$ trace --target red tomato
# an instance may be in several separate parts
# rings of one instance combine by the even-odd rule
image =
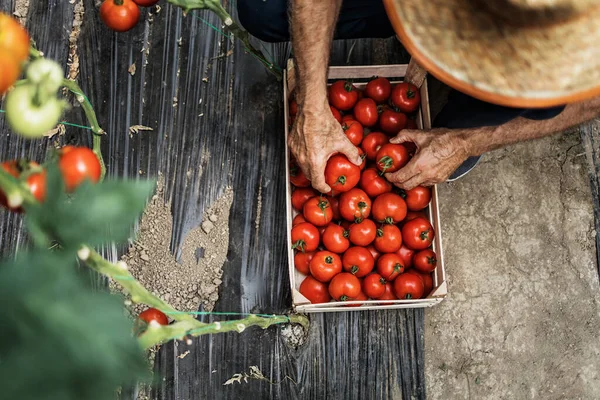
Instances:
[[[291,201],[293,208],[299,211],[302,211],[304,204],[311,198],[318,196],[318,194],[313,188],[307,187],[305,188],[296,188],[292,193],[291,197]]]
[[[132,0],[138,5],[144,7],[148,7],[152,6],[157,3],[158,3],[159,0]]]
[[[306,222],[307,222],[305,218],[304,218],[302,214],[299,214],[295,216],[292,221],[292,226],[295,226],[301,223]]]
[[[326,228],[322,236],[322,242],[326,249],[332,252],[340,254],[344,252],[349,248],[350,244],[349,239],[348,241],[349,232],[339,225],[331,223]]]
[[[119,32],[124,32],[133,28],[137,23],[139,19],[140,13],[138,6],[131,0],[105,0],[100,7],[100,17],[107,26],[113,30]]]
[[[347,230],[349,230],[351,223],[348,221],[344,220],[340,220],[338,223],[339,225],[343,227]]]
[[[388,79],[381,77],[377,77],[369,82],[366,86],[364,92],[365,96],[370,98],[374,100],[377,104],[385,103],[390,96],[391,92],[391,85]]]
[[[155,321],[161,325],[168,325],[168,319],[166,315],[158,309],[154,308],[148,308],[139,314],[139,318],[143,320],[149,324],[153,321]]]
[[[382,254],[379,258],[377,262],[377,272],[387,281],[392,281],[405,270],[405,266],[402,263],[401,259],[397,254],[393,253]]]
[[[376,236],[376,231],[377,231],[375,223],[369,219],[364,219],[363,221],[350,225],[349,229],[349,239],[352,244],[359,246],[366,246],[372,243]]]
[[[418,252],[414,255],[413,262],[415,269],[421,272],[426,273],[430,273],[434,271],[437,265],[437,257],[435,253],[431,249],[427,249]]]
[[[389,142],[389,138],[385,134],[381,132],[371,132],[363,138],[363,143],[362,141],[361,147],[366,154],[368,160],[375,160],[377,153],[381,147]]]
[[[290,181],[294,186],[299,187],[310,187],[311,184],[295,160],[291,160],[289,164]]]
[[[342,301],[353,300],[354,298],[358,297],[361,291],[361,284],[359,279],[355,276],[349,273],[341,273],[335,276],[334,276],[329,285],[329,293],[334,300]]]
[[[405,223],[402,229],[402,236],[405,243],[409,248],[416,250],[422,250],[430,247],[435,235],[434,229],[426,219],[422,218],[417,218]]]
[[[395,225],[385,225],[377,230],[377,234],[375,239],[373,243],[375,248],[382,253],[390,253],[397,252],[400,248],[402,244],[402,238],[400,229]]]
[[[393,290],[393,286],[391,282],[387,282],[385,286],[385,294],[378,298],[378,300],[397,300],[397,298]]]
[[[372,216],[375,221],[388,224],[395,224],[403,220],[406,216],[407,211],[406,204],[402,197],[394,193],[383,193],[375,198],[372,207]]]
[[[345,192],[357,185],[360,179],[360,167],[349,161],[345,155],[340,154],[336,154],[328,160],[325,170],[325,179],[327,184],[332,188],[332,192],[337,193]]]
[[[389,173],[394,172],[405,166],[409,160],[409,154],[405,147],[401,144],[396,144],[389,143],[382,145],[376,155],[377,164],[376,165],[378,169],[384,173],[388,172]]]
[[[342,271],[342,262],[338,254],[327,251],[318,251],[313,257],[309,265],[310,272],[313,277],[321,282],[328,282],[336,275]]]
[[[410,157],[413,157],[416,151],[416,145],[412,142],[404,142],[403,144],[406,148],[408,152]]]
[[[380,274],[374,273],[365,277],[362,283],[362,290],[368,297],[376,299],[385,294],[386,281]]]
[[[328,224],[332,221],[333,217],[333,212],[329,202],[326,198],[321,196],[317,196],[309,199],[304,203],[303,210],[303,214],[305,219],[312,224],[316,226],[324,226]]]
[[[297,251],[294,256],[294,265],[297,270],[304,275],[308,275],[310,272],[309,268],[310,262],[315,255],[314,251],[309,252],[305,252]]]
[[[301,283],[299,288],[299,292],[313,304],[324,303],[330,302],[331,298],[329,294],[328,287],[327,285],[317,280],[311,276],[307,276]]]
[[[391,136],[397,135],[400,131],[406,127],[407,118],[405,114],[398,112],[396,112],[390,109],[386,109],[381,112],[379,119],[379,126],[383,132]]]
[[[22,62],[28,58],[29,54],[30,40],[27,32],[17,20],[4,13],[0,13],[0,69],[2,72],[0,75],[0,94],[5,93],[14,83],[18,77],[21,71]]]
[[[415,120],[411,118],[408,118],[407,121],[406,125],[406,129],[418,129],[418,126]]]
[[[342,128],[346,136],[355,146],[359,146],[363,139],[364,134],[364,130],[362,126],[358,121],[352,120],[347,120],[346,122],[342,121]]]
[[[316,250],[319,244],[320,238],[319,232],[315,226],[307,222],[304,222],[292,227],[291,234],[292,248],[304,252],[310,252]]]
[[[366,168],[362,173],[360,180],[360,187],[366,192],[369,197],[374,198],[384,193],[391,192],[393,187],[392,188],[392,184],[383,177],[379,175],[379,172],[374,168]]]
[[[298,109],[298,105],[295,99],[291,99],[289,103],[289,114],[294,117],[297,115]]]
[[[356,89],[351,82],[341,80],[333,83],[328,89],[329,103],[336,108],[343,111],[348,111],[354,107],[358,100],[358,93]]]
[[[422,278],[414,274],[402,274],[396,278],[393,284],[394,286],[394,292],[399,299],[418,299],[422,297],[424,293],[424,284]]]
[[[322,238],[324,233],[326,229],[329,224],[328,225],[317,227],[317,228],[319,231],[320,237]]]
[[[335,220],[339,220],[341,219],[341,215],[339,209],[339,199],[336,197],[330,196],[326,196],[326,198],[329,202],[333,213],[333,219]]]
[[[342,265],[344,270],[351,273],[359,278],[366,276],[368,274],[373,270],[375,262],[369,250],[364,247],[357,246],[351,247],[343,254],[342,261]]]
[[[349,221],[359,222],[366,218],[368,218],[371,212],[371,201],[368,195],[362,190],[357,188],[353,188],[347,192],[341,194],[340,199],[340,213],[341,217]]]
[[[368,98],[364,98],[359,100],[354,108],[353,114],[355,119],[359,122],[366,127],[371,127],[375,125],[378,120],[378,116],[377,105],[372,99]]]
[[[26,184],[34,198],[41,203],[44,202],[46,195],[46,171],[42,169],[41,172],[35,173],[31,173],[26,179]],[[20,161],[15,160],[1,162],[0,166],[4,171],[16,178],[20,177],[22,173],[28,172],[29,168],[40,168],[39,164],[33,162],[29,162],[22,166]],[[2,191],[0,189],[0,205],[14,212],[18,212],[19,213],[23,211],[22,207],[12,208],[8,206],[8,200]]]
[[[349,301],[368,300],[368,297],[364,294],[365,293],[361,290],[358,296],[350,300],[349,298],[348,302]],[[358,303],[356,304],[350,304],[344,305],[347,307],[358,307],[363,305],[363,303]]]
[[[396,85],[392,90],[391,97],[391,103],[401,111],[407,113],[411,113],[417,110],[421,102],[419,89],[414,85],[407,82],[403,82]]]
[[[411,210],[407,211],[407,215],[403,221],[405,223],[416,218],[421,218],[428,219],[428,218],[427,214],[423,211],[409,211]]]
[[[93,183],[98,183],[101,173],[101,166],[98,159],[91,149],[83,147],[66,146],[60,149],[59,163],[59,168],[63,177],[67,191],[71,192],[85,180],[89,180]]]
[[[414,270],[410,270],[405,273],[413,274],[418,276],[421,278],[424,285],[424,292],[423,297],[427,297],[431,292],[433,288],[433,280],[430,273],[421,273],[418,271]]]
[[[407,206],[408,210],[413,211],[418,211],[422,210],[427,207],[431,199],[431,189],[426,187],[418,186],[412,189],[403,191],[400,195],[405,199]]]
[[[412,266],[412,262],[415,251],[409,248],[403,243],[398,251],[396,252],[400,257],[404,266],[408,269]]]
[[[340,123],[342,123],[342,116],[339,110],[332,106],[330,106],[330,107],[332,114],[336,120]]]
[[[376,263],[381,255],[381,253],[373,246],[375,245],[371,244],[366,247],[371,253],[373,257]]]
[[[351,121],[349,120],[355,121],[354,116],[351,114],[347,114],[342,116],[342,123],[344,122]]]

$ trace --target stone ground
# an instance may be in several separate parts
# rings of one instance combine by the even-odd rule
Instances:
[[[426,311],[425,343],[427,396],[434,399],[600,399],[600,295],[594,245],[593,210],[585,157],[577,132],[517,145],[488,154],[471,174],[454,183],[439,186],[446,266],[450,295],[439,305]]]

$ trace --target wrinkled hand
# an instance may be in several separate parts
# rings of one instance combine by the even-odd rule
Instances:
[[[429,130],[402,130],[396,137],[391,139],[391,143],[413,142],[417,148],[415,155],[406,166],[395,172],[386,174],[386,178],[395,185],[404,189],[409,190],[419,185],[428,186],[443,182],[469,157],[468,144],[462,131],[457,129],[438,128]]]
[[[331,189],[325,180],[324,172],[328,159],[336,153],[342,153],[352,162],[358,165],[362,162],[357,149],[346,137],[341,126],[335,119],[331,113],[329,106],[325,103],[321,110],[313,111],[299,110],[297,117],[288,138],[288,144],[300,167],[315,189],[323,193],[328,193]]]

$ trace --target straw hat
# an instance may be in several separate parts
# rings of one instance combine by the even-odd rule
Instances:
[[[546,107],[580,101],[600,94],[600,0],[384,0],[387,13],[395,30],[405,47],[417,62],[442,81],[467,94],[488,102],[515,107]]]

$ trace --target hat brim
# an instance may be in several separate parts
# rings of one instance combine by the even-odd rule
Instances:
[[[488,102],[511,107],[548,107],[576,102],[600,95],[600,9],[594,9],[573,21],[539,27],[518,27],[507,25],[470,0],[383,0],[390,21],[405,48],[420,65],[446,84],[471,96]]]

